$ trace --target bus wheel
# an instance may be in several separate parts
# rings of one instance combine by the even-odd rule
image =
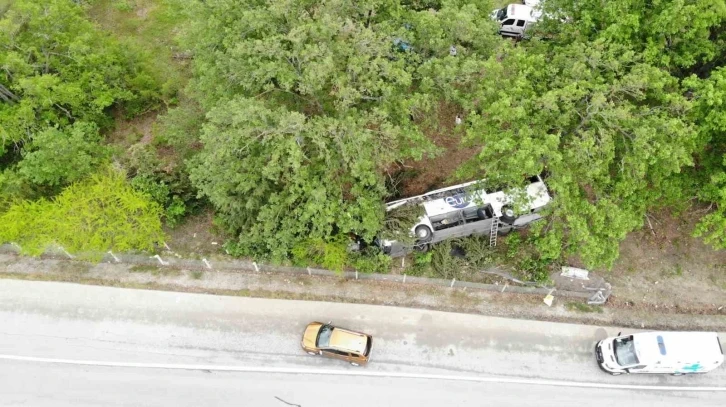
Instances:
[[[414,230],[416,237],[418,241],[427,241],[431,239],[432,235],[432,231],[428,226],[424,225],[418,225]]]
[[[429,251],[430,245],[426,243],[416,243],[414,247],[414,251],[415,250],[418,252],[425,253]]]
[[[514,211],[510,206],[503,206],[501,210],[502,214],[500,218],[502,222],[508,224],[512,224],[515,220],[516,219]]]

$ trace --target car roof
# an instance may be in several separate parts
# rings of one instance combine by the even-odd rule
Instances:
[[[345,329],[334,327],[330,340],[330,346],[341,351],[352,352],[359,354],[364,354],[367,343],[367,336],[363,334],[354,332]]]

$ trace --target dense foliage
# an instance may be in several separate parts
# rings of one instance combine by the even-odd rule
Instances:
[[[353,232],[370,240],[380,228],[382,217],[382,198],[386,193],[381,172],[396,159],[421,158],[429,144],[410,117],[426,111],[428,99],[416,92],[416,81],[403,55],[395,56],[390,38],[377,29],[377,20],[367,17],[367,8],[361,2],[335,1],[321,3],[316,1],[232,2],[214,0],[197,3],[192,12],[196,17],[196,24],[189,36],[194,42],[197,79],[194,85],[209,110],[201,138],[205,148],[197,158],[191,176],[201,192],[214,204],[227,227],[240,236],[231,249],[240,254],[263,255],[285,258],[294,244],[305,239],[328,239]]]
[[[152,139],[108,149],[103,136],[112,125],[111,107],[133,114],[154,105],[164,87],[145,68],[142,52],[120,44],[89,21],[82,5],[72,0],[13,0],[0,5],[0,212],[12,206],[12,198],[50,196],[93,173],[111,157],[126,169],[134,189],[164,207],[169,226],[206,201],[213,205],[220,224],[236,237],[227,246],[229,253],[324,263],[337,270],[352,262],[369,271],[386,266],[379,252],[354,256],[344,250],[353,235],[369,240],[402,229],[414,213],[385,216],[386,180],[394,178],[396,169],[439,153],[429,129],[447,128],[440,113],[442,105],[464,118],[459,128],[463,144],[478,151],[453,174],[435,174],[448,183],[476,179],[514,186],[528,176],[542,173],[555,199],[547,210],[548,219],[534,228],[539,253],[529,256],[539,265],[574,254],[590,266],[613,265],[620,241],[630,232],[641,228],[649,211],[670,207],[702,206],[696,232],[716,248],[726,248],[726,0],[542,0],[544,18],[532,28],[530,40],[514,41],[501,38],[490,16],[495,2],[486,0],[158,0],[189,21],[178,26],[184,37],[180,58],[191,61],[191,80],[180,105],[164,113]]]
[[[105,144],[102,133],[113,127],[112,108],[117,108],[128,116],[156,106],[159,96],[157,83],[145,69],[139,53],[99,29],[88,19],[82,2],[70,0],[11,0],[0,2],[0,215],[0,242],[15,241],[26,253],[38,254],[51,243],[61,244],[67,251],[148,250],[162,239],[159,209],[148,198],[130,189],[123,177],[117,174],[107,175],[103,169],[112,152]]]
[[[532,41],[516,42],[501,39],[488,15],[493,7],[489,1],[406,2],[402,1],[211,1],[198,2],[191,10],[195,24],[189,35],[195,56],[196,79],[192,86],[209,115],[201,135],[204,148],[192,169],[192,180],[217,208],[226,226],[239,235],[238,254],[286,256],[295,244],[306,239],[332,239],[351,232],[369,238],[382,228],[383,177],[393,161],[420,158],[431,149],[419,129],[437,119],[430,114],[438,102],[454,103],[465,114],[466,144],[482,148],[475,159],[461,167],[458,175],[465,179],[488,177],[512,184],[526,175],[545,173],[555,200],[538,244],[545,259],[574,254],[590,265],[611,265],[618,255],[618,244],[628,232],[641,228],[647,211],[665,202],[683,201],[693,196],[719,204],[719,210],[706,216],[698,230],[717,246],[724,244],[723,184],[723,108],[723,82],[718,67],[724,64],[724,25],[726,10],[723,1],[544,0],[546,17],[534,30]],[[695,166],[707,166],[707,177]]]
[[[39,255],[51,245],[55,244],[72,253],[79,253],[94,257],[102,256],[107,251],[153,250],[156,244],[163,244],[164,236],[160,226],[161,207],[146,196],[133,190],[122,175],[113,171],[106,171],[83,182],[72,184],[52,200],[22,201],[14,204],[0,216],[0,241],[17,243],[25,254]]]
[[[143,70],[133,49],[122,46],[107,34],[99,30],[88,20],[82,7],[72,0],[12,0],[0,12],[0,170],[6,169],[6,177],[20,177],[32,187],[56,187],[66,185],[91,173],[103,159],[106,153],[100,144],[101,138],[99,131],[113,125],[109,109],[115,105],[123,105],[129,115],[148,107],[158,97],[155,81]]]

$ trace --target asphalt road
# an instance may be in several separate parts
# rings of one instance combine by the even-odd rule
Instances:
[[[612,406],[615,402],[641,406],[726,405],[726,392],[649,389],[601,388],[609,386],[726,387],[726,367],[704,375],[680,377],[662,376],[608,376],[599,370],[592,355],[595,341],[618,332],[616,328],[517,320],[399,308],[349,304],[271,300],[84,286],[74,284],[0,280],[0,406],[163,406],[211,405],[234,406],[287,406],[286,402],[303,407],[345,406],[455,406],[459,405],[542,406]],[[338,361],[308,356],[298,346],[303,328],[312,319],[332,322],[374,334],[373,361],[365,368],[356,368]],[[16,358],[46,359],[42,361],[20,360]]]

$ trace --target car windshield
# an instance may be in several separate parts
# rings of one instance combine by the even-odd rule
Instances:
[[[331,335],[332,335],[333,327],[329,325],[323,325],[320,330],[317,337],[316,346],[319,348],[325,348],[329,347]]]
[[[499,9],[496,16],[497,20],[504,20],[507,16],[506,12],[506,8],[501,8],[503,9]]]
[[[630,336],[626,338],[618,338],[613,341],[613,346],[616,359],[619,365],[624,366],[629,366],[634,365],[640,363],[635,353],[633,338],[633,336]]]

